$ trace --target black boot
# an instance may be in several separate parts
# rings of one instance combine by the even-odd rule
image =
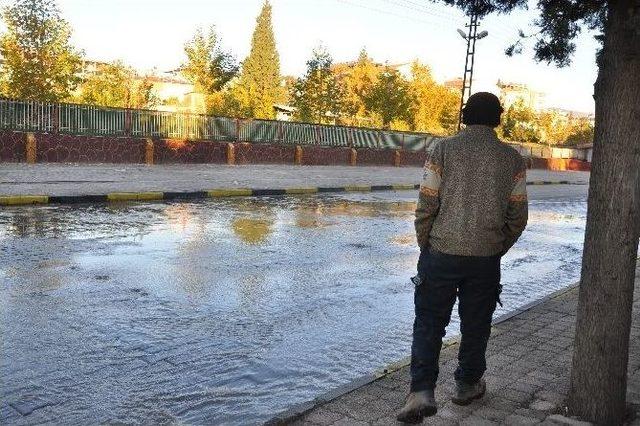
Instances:
[[[424,417],[435,415],[437,411],[437,408],[433,390],[424,390],[426,391],[412,392],[410,393],[404,406],[399,412],[397,416],[398,421],[406,423],[421,423]]]
[[[486,391],[486,383],[484,379],[480,379],[479,381],[474,384],[468,384],[460,381],[456,381],[456,394],[452,398],[452,402],[458,405],[466,405],[470,404],[474,400],[479,399],[483,397]]]

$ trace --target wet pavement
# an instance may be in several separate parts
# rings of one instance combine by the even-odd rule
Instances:
[[[223,199],[184,203],[155,203],[5,208],[0,211],[0,413],[0,423],[19,424],[55,423],[60,424],[118,423],[259,424],[293,404],[307,400],[406,356],[409,352],[413,289],[408,279],[414,273],[417,256],[412,223],[416,191],[315,196]],[[577,281],[586,210],[586,186],[530,187],[531,205],[530,224],[522,239],[503,261],[504,306],[498,314],[507,312]],[[454,317],[448,332],[455,335],[458,324]]]

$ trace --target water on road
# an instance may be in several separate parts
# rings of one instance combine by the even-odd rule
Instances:
[[[306,400],[409,355],[413,314],[413,287],[408,278],[414,274],[418,254],[413,233],[414,192],[266,198],[245,198],[191,202],[0,209],[0,423],[26,424],[42,422],[81,424],[105,422],[215,424],[257,424],[295,403]],[[503,314],[578,280],[586,207],[583,190],[561,197],[532,197],[529,227],[517,245],[503,260]],[[457,334],[458,324],[455,315],[447,332]]]

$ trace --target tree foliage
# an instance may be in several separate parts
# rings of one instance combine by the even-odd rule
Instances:
[[[220,41],[215,29],[212,25],[206,34],[202,28],[198,28],[191,40],[186,43],[184,47],[184,51],[186,56],[186,61],[181,68],[181,72],[187,80],[193,84],[196,92],[206,95],[214,93],[221,90],[230,80],[236,76],[239,68],[232,54],[223,50],[220,45]]]
[[[408,121],[411,102],[409,95],[409,85],[402,75],[395,69],[387,67],[378,75],[376,83],[372,86],[370,92],[365,95],[364,101],[367,109],[381,117],[383,128],[390,128],[390,124],[394,121]]]
[[[527,142],[539,142],[542,140],[540,129],[537,123],[537,115],[535,111],[527,106],[522,99],[519,99],[508,107],[502,118],[502,123],[501,127],[503,136],[512,141]]]
[[[253,34],[250,53],[243,63],[240,79],[234,91],[236,101],[240,104],[245,116],[270,119],[274,117],[273,105],[283,98],[281,86],[280,65],[272,23],[272,8],[268,0],[264,4],[260,14],[257,19],[256,27]]]
[[[411,78],[408,83],[410,102],[409,112],[412,130],[437,134],[450,134],[454,132],[457,126],[459,102],[459,95],[446,87],[436,82],[433,78],[430,68],[415,60],[411,65]]]
[[[128,67],[118,60],[99,67],[97,71],[86,77],[80,87],[80,92],[77,98],[80,102],[99,106],[126,108],[140,108],[145,109],[154,107],[159,102],[153,90],[153,84],[149,79],[144,77],[140,78],[132,68]]]
[[[342,98],[343,90],[336,75],[332,72],[332,57],[323,47],[314,49],[312,56],[307,62],[307,70],[304,76],[298,79],[294,85],[292,96],[293,105],[297,110],[296,115],[299,120],[318,123],[333,123],[340,116],[343,106]]]
[[[69,24],[64,20],[54,0],[15,0],[12,4],[3,8],[2,16],[7,29],[0,37],[0,54],[4,60],[0,77],[0,88],[5,96],[31,100],[50,101],[60,101],[68,99],[79,82],[78,75],[81,69],[83,53],[74,48],[70,43],[71,31]]]
[[[371,125],[372,121],[369,111],[365,102],[375,84],[377,83],[378,77],[383,68],[371,59],[365,49],[362,49],[357,60],[352,64],[348,63],[338,64],[333,67],[333,71],[337,75],[344,90],[344,106],[343,110],[344,118],[344,122],[351,125],[357,125],[364,124]]]

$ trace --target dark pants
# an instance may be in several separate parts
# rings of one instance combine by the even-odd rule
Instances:
[[[490,334],[492,316],[495,309],[500,290],[500,256],[484,257],[474,257],[449,255],[430,250],[425,250],[421,253],[418,269],[422,282],[415,290],[415,316],[411,360],[411,392],[435,388],[439,370],[439,357],[446,326],[449,324],[452,309],[457,296],[459,300],[458,310],[461,323],[460,327],[462,336],[458,356],[458,367],[454,374],[456,380],[471,384],[477,382],[482,376],[486,369],[485,351]]]

